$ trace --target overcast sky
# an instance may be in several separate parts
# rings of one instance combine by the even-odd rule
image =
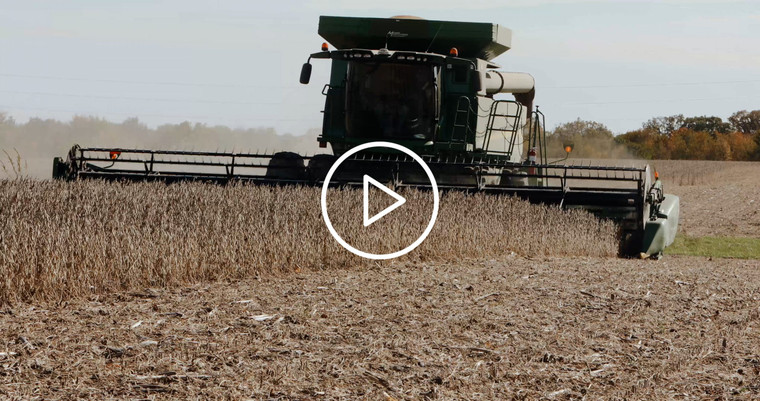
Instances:
[[[546,115],[549,127],[578,118],[602,122],[618,134],[638,127],[650,117],[678,114],[727,116],[741,109],[760,109],[760,1],[661,0],[643,1],[546,0],[435,0],[391,0],[364,2],[353,0],[255,1],[112,1],[92,0],[68,1],[0,0],[0,109],[22,122],[33,116],[68,120],[73,114],[94,115],[118,122],[134,115],[151,126],[186,121],[242,127],[274,127],[281,133],[302,134],[321,125],[322,87],[326,82],[330,63],[315,59],[311,85],[298,84],[299,69],[310,52],[318,51],[322,40],[317,34],[318,15],[387,17],[402,14],[432,19],[498,23],[513,30],[513,49],[495,60],[507,71],[531,72],[537,83],[537,103]]]

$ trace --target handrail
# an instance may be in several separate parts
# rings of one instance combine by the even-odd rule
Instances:
[[[491,105],[486,126],[486,133],[483,139],[483,145],[482,149],[492,154],[499,154],[507,156],[507,158],[511,158],[513,151],[519,128],[519,123],[521,119],[523,106],[518,102],[510,100],[495,100]],[[509,150],[505,151],[496,151],[490,150],[490,141],[494,131],[511,132]],[[497,117],[503,117],[507,122],[511,129],[493,128]],[[507,106],[507,111],[503,113],[499,113],[499,106],[504,104],[513,104],[517,106],[517,111],[513,114],[509,113],[509,106]],[[508,119],[512,119],[510,124]]]

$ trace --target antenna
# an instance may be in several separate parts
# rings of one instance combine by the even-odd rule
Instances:
[[[443,23],[441,23],[438,28],[433,38],[430,43],[426,49],[425,53],[428,53],[430,48],[434,42],[441,29],[443,25]]]

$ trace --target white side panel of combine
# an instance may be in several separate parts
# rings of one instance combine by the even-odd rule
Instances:
[[[494,101],[492,98],[478,96],[478,113],[476,141],[476,148],[479,150],[486,150],[490,153],[499,153],[512,152],[510,156],[510,161],[515,162],[521,162],[523,158],[522,156],[523,144],[523,130],[526,124],[525,108],[519,104],[514,102],[507,103],[503,102],[498,105],[498,114],[519,115],[519,118],[511,117],[494,117],[492,124],[492,129],[490,139],[488,137],[488,127],[489,117]],[[513,139],[512,132],[516,132]]]

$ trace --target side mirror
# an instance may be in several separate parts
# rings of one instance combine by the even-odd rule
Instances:
[[[470,70],[471,72],[471,81],[475,87],[476,91],[480,92],[482,89],[482,84],[480,72],[477,70]]]
[[[311,64],[307,62],[307,63],[303,64],[302,69],[300,75],[300,83],[303,84],[307,84],[310,82],[310,78],[312,70],[312,66]]]

